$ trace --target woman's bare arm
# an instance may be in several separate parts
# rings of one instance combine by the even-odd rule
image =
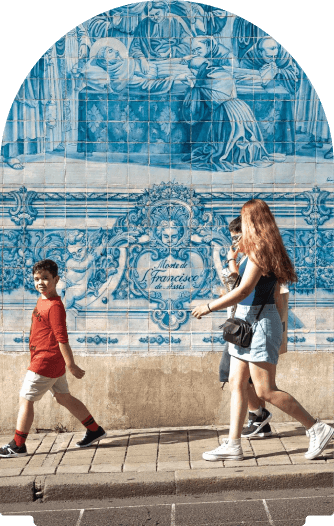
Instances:
[[[192,315],[199,319],[210,312],[217,311],[237,304],[251,294],[259,280],[262,274],[261,270],[255,263],[248,259],[245,271],[242,278],[240,286],[223,296],[209,302],[210,309],[208,308],[208,304],[200,305],[194,308],[192,312]]]

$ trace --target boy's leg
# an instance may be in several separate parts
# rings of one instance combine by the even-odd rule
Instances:
[[[65,393],[53,392],[54,396],[58,403],[70,411],[72,415],[76,417],[87,429],[85,437],[75,445],[79,447],[86,447],[106,436],[106,434],[103,428],[97,424],[85,405],[78,399],[73,396],[69,393]]]
[[[0,448],[0,457],[18,457],[27,455],[27,451],[25,443],[27,437],[31,427],[34,417],[34,402],[26,399],[24,397],[20,397],[19,406],[19,410],[15,434],[13,440],[8,444]]]
[[[28,434],[34,419],[34,401],[28,400],[26,398],[20,397],[19,406],[19,410],[16,429],[20,431],[25,434]]]
[[[86,406],[78,399],[73,396],[69,393],[55,393],[54,396],[58,403],[63,406],[70,411],[72,415],[76,417],[80,422],[85,421],[90,415],[90,414]]]

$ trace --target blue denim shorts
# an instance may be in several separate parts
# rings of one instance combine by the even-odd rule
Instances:
[[[266,362],[277,365],[279,355],[279,351],[282,341],[283,332],[281,318],[274,304],[269,304],[264,307],[258,321],[256,318],[261,306],[250,306],[238,305],[235,316],[248,322],[252,325],[253,331],[253,335],[250,347],[244,348],[233,344],[229,344],[229,354],[246,361],[253,362]]]

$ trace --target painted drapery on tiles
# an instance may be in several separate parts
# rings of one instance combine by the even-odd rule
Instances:
[[[300,281],[290,289],[289,330],[289,350],[328,350],[333,348],[334,248],[333,212],[334,198],[333,146],[324,110],[311,83],[297,62],[274,38],[244,19],[219,8],[190,2],[159,0],[126,5],[101,14],[77,26],[48,49],[26,77],[13,102],[4,131],[1,154],[3,176],[1,250],[2,271],[0,276],[3,310],[3,349],[11,351],[27,350],[31,312],[37,299],[30,270],[35,261],[48,257],[58,262],[61,280],[58,289],[65,303],[72,347],[94,353],[169,352],[199,352],[220,349],[224,342],[218,328],[226,314],[220,313],[201,321],[190,318],[192,304],[215,298],[220,292],[222,271],[230,242],[227,223],[238,214],[243,203],[254,196],[266,200],[273,211]]]

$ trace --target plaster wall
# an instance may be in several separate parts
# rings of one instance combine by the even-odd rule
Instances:
[[[77,363],[87,371],[84,379],[80,381],[69,376],[69,384],[71,392],[85,403],[97,421],[107,429],[115,429],[194,426],[229,424],[229,390],[228,385],[221,391],[217,373],[220,356],[216,353],[204,353],[199,356],[180,355],[173,353],[157,356],[77,356]],[[281,356],[277,373],[277,386],[295,396],[311,414],[324,419],[332,419],[333,397],[333,354],[326,352],[292,352]],[[15,430],[19,388],[24,377],[29,358],[27,354],[11,354],[0,355],[1,384],[4,402],[1,412],[0,433],[9,433]],[[81,424],[55,402],[51,394],[47,393],[42,400],[35,404],[35,418],[32,429],[55,429],[59,423],[69,431],[82,429]],[[273,422],[288,421],[289,417],[276,408],[269,406],[273,414]]]

